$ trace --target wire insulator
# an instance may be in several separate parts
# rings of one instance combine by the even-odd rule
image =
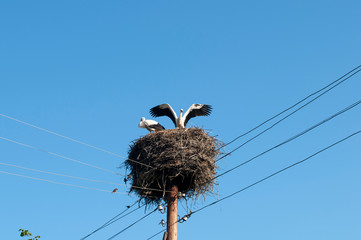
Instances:
[[[165,208],[160,204],[159,204],[157,209],[159,209],[157,210],[163,214],[164,212],[165,214]]]

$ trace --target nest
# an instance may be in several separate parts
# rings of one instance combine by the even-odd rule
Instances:
[[[130,178],[133,184],[129,191],[136,193],[146,204],[159,203],[166,195],[171,186],[176,185],[179,191],[185,194],[187,198],[192,197],[196,197],[209,193],[213,193],[214,177],[216,173],[216,168],[215,159],[220,154],[218,150],[221,144],[216,138],[209,135],[201,128],[194,127],[185,129],[173,129],[152,133],[132,142],[129,151],[128,159],[125,164],[130,173]]]

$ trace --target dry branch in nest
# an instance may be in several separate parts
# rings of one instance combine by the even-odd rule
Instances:
[[[218,150],[221,144],[216,138],[209,135],[201,128],[193,127],[185,129],[173,129],[152,133],[132,142],[129,151],[128,160],[124,163],[130,171],[132,182],[132,186],[129,192],[135,192],[147,204],[159,203],[164,198],[166,193],[172,185],[178,186],[179,191],[186,194],[187,197],[196,197],[208,193],[213,192],[214,178],[216,171],[215,159],[219,154]]]

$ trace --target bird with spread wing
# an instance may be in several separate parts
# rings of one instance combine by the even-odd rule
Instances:
[[[199,116],[208,116],[210,115],[212,110],[212,106],[211,105],[201,104],[192,104],[185,114],[182,117],[183,111],[183,109],[180,109],[180,113],[178,118],[175,112],[169,104],[161,104],[150,109],[150,113],[152,117],[168,116],[173,122],[176,128],[180,129],[184,129],[190,119]]]

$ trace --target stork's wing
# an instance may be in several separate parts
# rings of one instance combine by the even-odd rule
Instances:
[[[150,125],[150,127],[155,129],[157,131],[165,130],[165,128],[159,123],[155,124],[157,125]]]
[[[161,124],[156,121],[152,120],[145,120],[144,122],[146,126],[149,126],[147,127],[152,128],[156,130],[157,131],[165,130],[165,129]]]
[[[176,120],[177,116],[173,109],[172,108],[169,104],[162,104],[157,106],[156,106],[150,109],[150,113],[152,117],[168,116],[173,122],[177,128]]]
[[[198,116],[206,116],[210,115],[212,110],[212,106],[211,105],[199,104],[192,104],[190,108],[187,111],[184,116],[184,126],[186,126],[187,122],[192,118]]]
[[[146,125],[151,126],[151,125],[155,125],[160,124],[158,122],[150,119],[148,119],[144,121]]]

